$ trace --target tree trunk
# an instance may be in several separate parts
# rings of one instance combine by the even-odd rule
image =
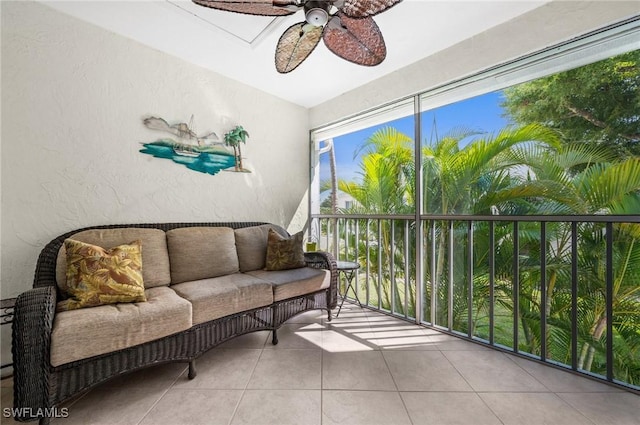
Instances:
[[[234,152],[234,168],[236,172],[239,171],[238,153],[237,147],[234,144],[233,148]]]
[[[599,340],[606,329],[606,318],[602,317],[599,321],[597,326],[593,334],[594,339]],[[590,371],[592,367],[593,362],[595,353],[595,348],[591,346],[589,348],[585,366],[585,370]]]
[[[332,214],[337,214],[337,185],[338,187],[337,178],[336,161],[334,148],[333,141],[331,141],[331,147],[329,151],[330,159],[331,184],[331,210]]]
[[[585,343],[582,348],[580,356],[578,360],[578,368],[588,371],[592,370],[591,369],[595,353],[595,349],[589,343]],[[606,317],[601,317],[597,322],[591,334],[593,338],[597,340],[601,338],[603,333],[606,329]]]
[[[557,271],[551,271],[549,278],[549,283],[547,287],[545,304],[546,302],[546,311],[548,316],[550,314],[552,305],[553,293],[555,289],[555,285],[557,280]],[[541,283],[545,285],[545,282]]]
[[[238,147],[238,155],[239,171],[243,171],[244,169],[243,165],[242,160],[241,146],[239,142]]]

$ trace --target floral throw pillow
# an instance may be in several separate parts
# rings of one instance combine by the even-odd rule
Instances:
[[[65,242],[67,264],[66,277],[66,286],[64,290],[69,298],[58,303],[57,310],[62,311],[109,304],[127,302],[146,302],[142,272],[141,241],[136,241],[108,249],[67,238]]]
[[[269,228],[267,244],[266,265],[265,269],[269,271],[284,270],[304,267],[306,264],[304,258],[304,252],[302,247],[303,239],[303,233],[302,231],[288,238],[282,236],[272,229]]]

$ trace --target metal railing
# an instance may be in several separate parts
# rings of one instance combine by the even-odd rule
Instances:
[[[310,224],[318,238],[319,248],[331,252],[340,260],[357,261],[362,265],[356,276],[357,296],[367,307],[464,338],[612,383],[635,392],[639,392],[640,344],[640,216],[475,216],[413,215],[312,215]]]

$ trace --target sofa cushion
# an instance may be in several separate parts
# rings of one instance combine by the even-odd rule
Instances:
[[[276,232],[270,229],[268,235],[266,260],[265,265],[265,270],[285,270],[299,268],[305,266],[304,252],[302,247],[303,239],[303,233],[302,231],[290,237],[283,237]]]
[[[235,273],[239,271],[238,258],[235,245],[235,239],[233,229],[226,227],[185,227],[170,230],[166,232],[171,268],[171,280],[172,284],[209,278]]]
[[[88,309],[82,309],[59,312],[55,315],[51,338],[51,365],[57,366],[78,360],[126,348],[167,336],[190,328],[192,324],[192,308],[190,303],[179,296],[169,287],[156,287],[144,291],[148,302],[104,305]]]
[[[274,271],[258,270],[246,273],[273,284],[274,297],[274,301],[279,301],[298,296],[326,289],[330,286],[330,271],[328,270],[306,267],[302,268],[280,271]]]
[[[270,224],[265,225],[248,227],[235,229],[235,234],[236,246],[239,262],[239,271],[244,272],[255,270],[264,269],[266,257],[268,233],[269,229],[273,229],[285,238],[289,235],[282,227]]]
[[[146,302],[142,273],[141,242],[136,241],[109,249],[71,239],[66,239],[64,244],[67,255],[67,277],[65,285],[61,290],[71,298],[58,302],[57,311],[62,311],[122,302]]]
[[[173,285],[172,288],[181,296],[190,301],[193,307],[193,321],[194,325],[212,320],[232,314],[269,305],[273,302],[273,294],[271,284],[253,276],[238,273],[234,274]]]
[[[165,231],[158,229],[136,228],[93,229],[79,232],[69,237],[75,240],[99,246],[108,249],[119,245],[126,244],[134,240],[140,240],[142,244],[142,271],[145,288],[168,285],[171,281],[169,259],[167,249]],[[56,268],[56,279],[59,287],[63,288],[66,282],[66,251],[63,244],[58,253]]]

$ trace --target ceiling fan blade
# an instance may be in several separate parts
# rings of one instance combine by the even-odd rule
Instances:
[[[323,31],[323,27],[310,25],[305,21],[293,25],[286,30],[280,38],[276,48],[275,61],[277,71],[281,73],[287,73],[293,70],[303,62],[315,48],[322,37]]]
[[[299,8],[295,0],[207,0],[191,0],[198,5],[215,9],[240,13],[265,16],[283,16],[295,13]]]
[[[337,55],[347,60],[361,65],[370,66],[374,66],[379,64],[386,58],[386,46],[380,29],[371,17],[355,19],[349,17],[340,12],[332,18],[326,26],[323,33],[323,39],[328,49]]]
[[[353,18],[363,18],[372,16],[380,13],[401,2],[403,0],[344,0],[344,4],[340,7],[340,11]]]

